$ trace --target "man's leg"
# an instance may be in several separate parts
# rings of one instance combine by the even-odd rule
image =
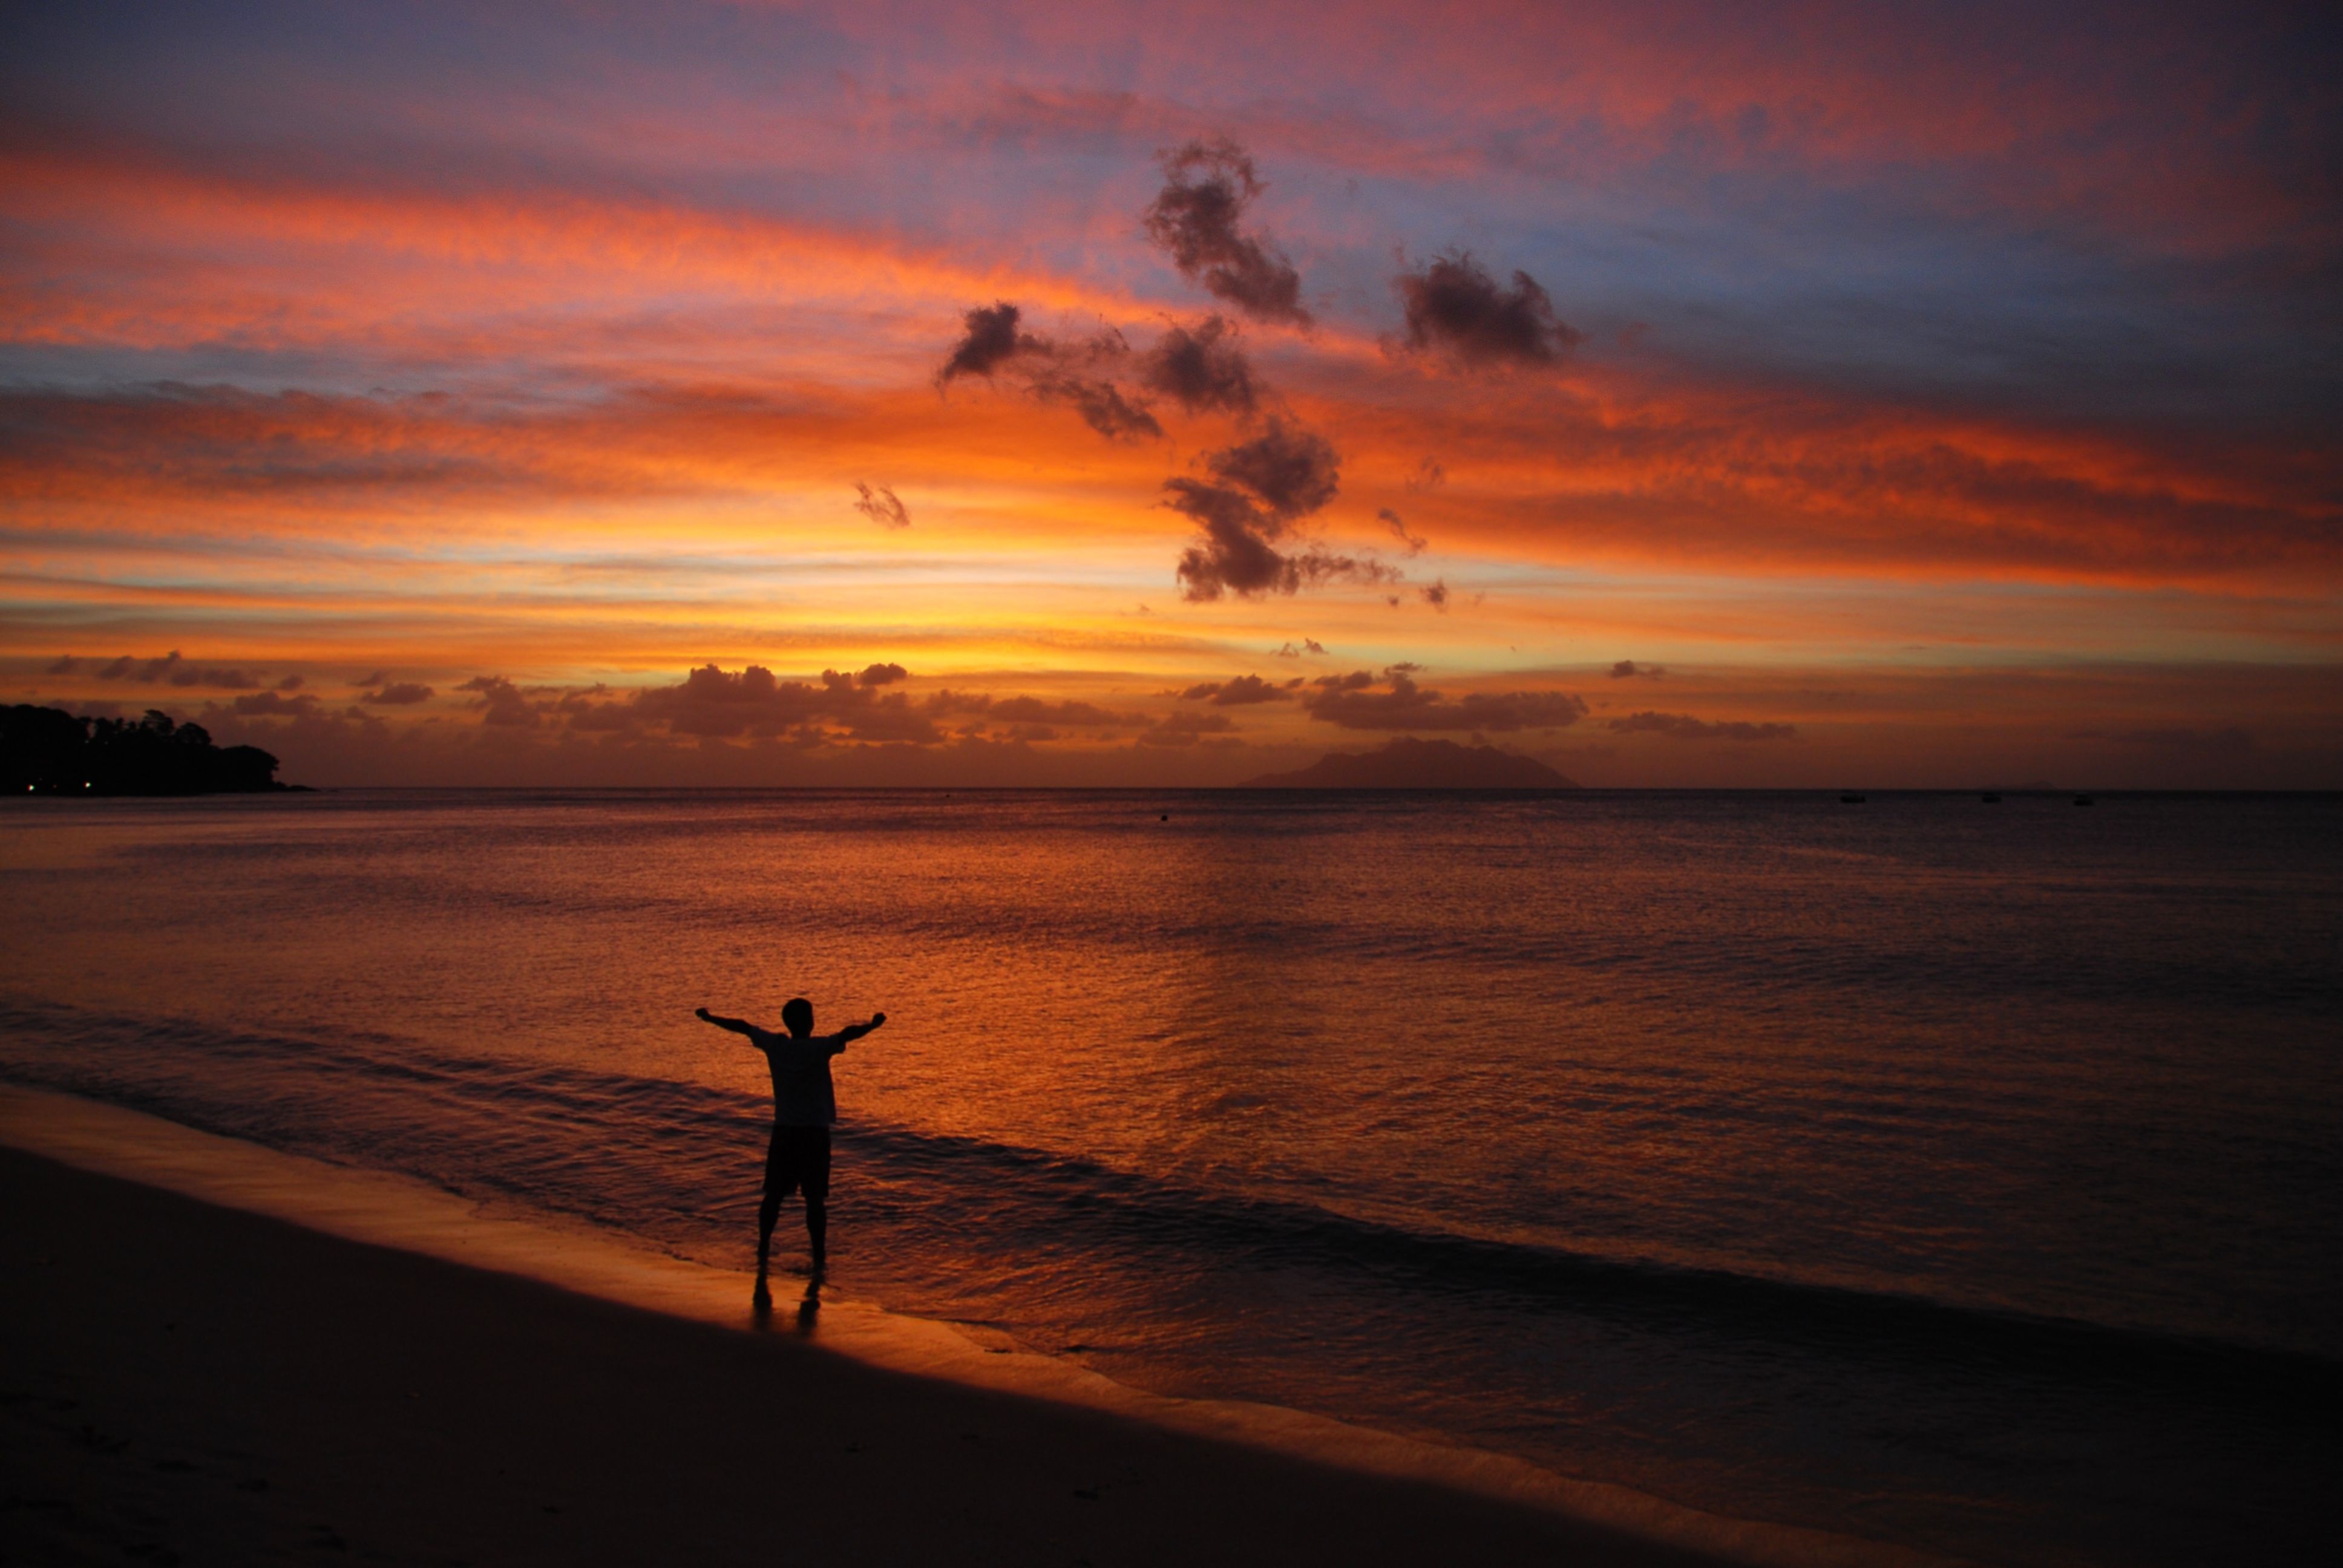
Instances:
[[[830,1159],[830,1132],[826,1126],[802,1130],[798,1163],[805,1196],[806,1221],[812,1260],[819,1268],[826,1260],[826,1205]]]
[[[758,1273],[760,1280],[767,1274],[771,1233],[777,1222],[778,1213],[786,1192],[778,1182],[768,1181],[759,1212]]]
[[[769,1141],[763,1191],[759,1212],[759,1232],[756,1293],[759,1298],[766,1296],[770,1239],[782,1201],[798,1183],[783,1129],[776,1124]]]

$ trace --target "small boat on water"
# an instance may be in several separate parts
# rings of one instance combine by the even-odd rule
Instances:
[[[2095,804],[2094,798],[2087,794],[2078,794],[2073,798],[2073,804],[2077,807],[2088,807]]]
[[[1847,792],[1840,796],[1840,803],[1850,804],[1857,804],[1865,803],[1866,796],[1861,793]]]
[[[1981,802],[1987,804],[1999,804],[2003,800],[2000,793],[1988,791],[1981,794]]]

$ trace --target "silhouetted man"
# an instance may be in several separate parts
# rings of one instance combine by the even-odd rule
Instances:
[[[782,1201],[793,1191],[802,1188],[811,1256],[818,1275],[826,1256],[826,1205],[830,1156],[830,1126],[837,1118],[829,1060],[886,1020],[883,1012],[826,1037],[812,1034],[813,1008],[808,1000],[797,997],[785,1003],[781,1016],[787,1034],[776,1034],[739,1020],[713,1015],[702,1006],[695,1015],[712,1025],[746,1036],[768,1059],[774,1091],[775,1119],[769,1147],[760,1209],[755,1301],[760,1306],[770,1304],[767,1277],[770,1239]]]

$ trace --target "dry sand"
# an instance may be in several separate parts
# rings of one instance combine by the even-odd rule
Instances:
[[[745,1280],[478,1216],[451,1196],[271,1153],[78,1101],[0,1089],[0,1562],[210,1563],[1038,1563],[1857,1562],[1909,1560],[1838,1538],[1760,1530],[1546,1476],[1506,1459],[1412,1443],[1290,1412],[1158,1400],[1031,1354],[995,1355],[950,1331],[840,1303],[801,1338],[789,1300],[761,1332],[741,1309]],[[111,1167],[181,1191],[99,1174]]]

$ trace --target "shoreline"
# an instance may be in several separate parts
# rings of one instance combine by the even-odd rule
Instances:
[[[554,1230],[478,1210],[470,1201],[414,1179],[326,1163],[206,1133],[104,1102],[0,1083],[0,1145],[94,1176],[134,1183],[204,1206],[405,1258],[458,1266],[424,1296],[428,1311],[460,1322],[478,1315],[476,1297],[502,1289],[546,1288],[636,1315],[635,1339],[659,1337],[659,1322],[717,1335],[737,1355],[780,1349],[918,1388],[899,1403],[972,1399],[1013,1406],[1047,1429],[1105,1421],[1154,1441],[1198,1448],[1184,1462],[1221,1468],[1223,1490],[1262,1471],[1298,1467],[1334,1484],[1426,1493],[1494,1527],[1553,1535],[1601,1561],[1786,1564],[1922,1563],[1944,1560],[1883,1543],[1696,1513],[1615,1486],[1570,1480],[1506,1455],[1405,1438],[1277,1406],[1156,1396],[1049,1355],[979,1342],[949,1324],[890,1313],[870,1304],[825,1296],[801,1321],[795,1295],[802,1276],[777,1274],[779,1309],[763,1323],[746,1307],[749,1277],[632,1248],[613,1235]],[[1377,1556],[1378,1534],[1362,1533],[1355,1548]],[[1059,1430],[1035,1442],[1037,1455],[1069,1435]],[[1225,1558],[1230,1543],[1215,1540],[1209,1550]]]

